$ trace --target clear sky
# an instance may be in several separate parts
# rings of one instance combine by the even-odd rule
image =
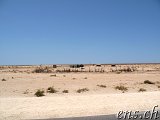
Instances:
[[[0,0],[0,65],[37,64],[59,64],[82,63],[123,63],[160,62],[160,0]]]

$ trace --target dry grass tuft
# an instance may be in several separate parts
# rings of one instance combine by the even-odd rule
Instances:
[[[38,89],[34,95],[38,97],[46,96],[44,94],[44,90],[42,90]]]
[[[127,87],[120,85],[121,86],[116,86],[115,88],[116,90],[127,91],[129,89]]]
[[[56,77],[56,74],[52,75],[49,76],[51,77]]]
[[[61,92],[65,93],[69,93],[69,91],[68,90],[64,90]]]
[[[81,88],[83,89],[78,89],[77,92],[78,93],[86,92],[90,90],[87,88]]]
[[[138,92],[142,92],[147,91],[146,89],[142,88],[141,87],[138,91]]]
[[[102,88],[106,88],[106,85],[97,85],[97,86]]]
[[[6,79],[2,79],[2,81],[8,81]]]
[[[156,84],[154,82],[147,80],[146,81],[145,79],[144,84]]]
[[[118,74],[119,74],[123,73],[120,71],[115,72]]]
[[[27,90],[22,93],[24,94],[28,94],[29,93],[28,88]]]
[[[157,80],[156,84],[160,84],[159,80],[158,82]]]
[[[53,87],[48,87],[47,92],[50,93],[57,93],[58,91]]]
[[[41,67],[39,68],[35,68],[37,69],[33,70],[33,73],[51,73],[52,71],[48,69],[48,67],[43,68]]]

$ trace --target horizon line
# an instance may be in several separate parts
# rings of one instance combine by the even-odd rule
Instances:
[[[70,64],[72,63],[68,64],[63,63],[61,64],[20,64],[10,65],[12,64],[8,65],[10,64],[6,65],[0,65],[1,66],[33,66],[46,65],[72,65],[79,64],[90,65],[94,65],[98,64],[103,65],[110,65],[114,64],[121,65],[128,65],[126,64],[130,65],[141,64],[160,64],[160,62],[137,62],[133,63],[76,63]]]

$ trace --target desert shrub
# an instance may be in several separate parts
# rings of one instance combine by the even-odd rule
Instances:
[[[2,79],[2,81],[6,81],[6,79]]]
[[[126,70],[126,72],[132,72],[132,69],[128,67]]]
[[[56,73],[61,72],[63,71],[60,70],[56,70]]]
[[[70,65],[70,68],[77,68],[77,66],[75,65]]]
[[[66,75],[63,75],[63,77],[66,77]]]
[[[24,94],[28,94],[29,93],[28,88],[27,90],[22,93]]]
[[[84,67],[84,65],[82,64],[76,64],[74,65],[70,65],[70,68],[77,68]]]
[[[119,74],[122,72],[120,71],[115,72],[118,74]]]
[[[99,87],[106,88],[106,85],[96,85]]]
[[[47,92],[50,93],[54,93],[58,92],[57,89],[56,91],[54,87],[48,87]]]
[[[87,79],[87,77],[83,78],[86,79]]]
[[[114,64],[112,64],[111,67],[116,67],[116,65]]]
[[[32,72],[37,73],[41,73],[45,72],[45,69],[41,68],[37,68]]]
[[[142,88],[141,88],[137,91],[139,92],[143,92],[147,90],[143,88]]]
[[[38,89],[34,95],[38,97],[46,96],[44,94],[44,90],[42,90]]]
[[[132,70],[129,66],[128,68],[124,68],[119,70],[119,73],[124,72],[132,72]]]
[[[84,65],[82,64],[80,64],[79,67],[84,67]]]
[[[154,82],[147,80],[146,81],[145,79],[144,84],[156,84]]]
[[[127,87],[120,85],[121,86],[116,86],[115,88],[116,90],[127,91],[129,89]]]
[[[33,70],[33,73],[51,73],[52,71],[48,69],[48,67],[43,68],[41,67],[39,68],[35,68],[37,69]]]
[[[81,88],[83,89],[78,89],[77,92],[78,93],[86,92],[90,90],[87,88]]]
[[[56,77],[56,74],[52,75],[49,76],[51,77]]]
[[[158,81],[155,83],[160,84],[160,82]]]
[[[160,88],[160,86],[156,86],[159,88]]]
[[[65,93],[69,93],[69,91],[68,90],[64,90],[61,92]]]
[[[57,68],[57,65],[53,65],[53,68]]]

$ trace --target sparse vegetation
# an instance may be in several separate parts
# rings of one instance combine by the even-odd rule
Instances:
[[[118,71],[123,72],[132,72],[133,70],[129,67],[121,69]]]
[[[160,82],[158,81],[155,83],[160,84]]]
[[[120,71],[115,72],[118,74],[119,74],[122,72]]]
[[[83,89],[78,89],[77,92],[78,93],[86,92],[90,90],[87,88],[81,88]]]
[[[74,65],[70,65],[70,68],[77,68],[84,67],[84,65],[82,64],[76,64]]]
[[[114,64],[112,64],[111,67],[116,67],[116,65]]]
[[[56,77],[56,74],[52,75],[49,76],[51,77]]]
[[[37,68],[32,72],[35,73],[42,73],[46,71],[42,68]]]
[[[160,88],[160,86],[156,86],[159,88]]]
[[[42,90],[38,89],[34,95],[38,97],[46,96],[44,94],[44,90]]]
[[[97,85],[97,86],[102,88],[106,88],[106,85]]]
[[[57,65],[53,65],[53,68],[57,68]]]
[[[142,88],[141,88],[137,91],[139,92],[143,92],[147,90],[143,88]]]
[[[29,93],[28,88],[27,90],[22,93],[24,94],[28,94]]]
[[[154,82],[147,80],[146,81],[145,79],[144,84],[156,84]]]
[[[65,93],[69,93],[69,91],[68,90],[64,90],[61,92]]]
[[[127,87],[120,85],[121,86],[116,86],[115,88],[116,90],[127,91],[129,89]]]
[[[43,68],[41,67],[37,68],[32,72],[35,73],[51,73],[51,70],[48,69],[48,67]]]
[[[57,93],[58,91],[54,89],[56,88],[52,87],[48,87],[47,92],[50,93]]]
[[[2,81],[6,81],[6,79],[2,79]]]
[[[87,77],[83,78],[86,79],[87,79]]]

